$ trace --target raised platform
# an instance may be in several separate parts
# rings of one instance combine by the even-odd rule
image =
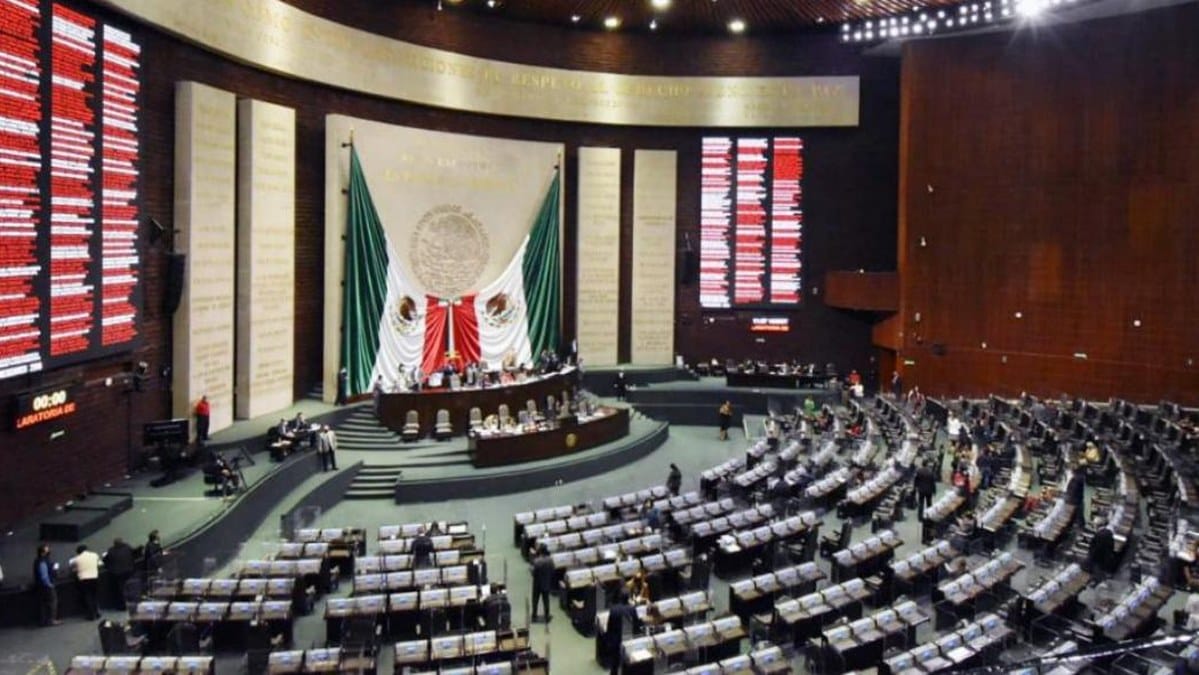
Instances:
[[[577,453],[544,460],[488,469],[474,469],[467,461],[463,466],[456,463],[439,466],[433,471],[405,470],[407,475],[395,484],[394,502],[398,504],[450,500],[468,494],[473,498],[515,493],[581,479],[607,472],[648,455],[665,442],[669,435],[669,425],[634,415],[628,436],[618,441]]]
[[[718,408],[726,399],[732,403],[734,412],[732,424],[740,427],[743,414],[789,413],[810,397],[819,405],[826,402],[834,403],[837,393],[823,389],[729,388],[721,377],[708,377],[693,381],[679,381],[648,386],[631,387],[626,394],[626,400],[645,416],[675,424],[705,426],[715,426],[719,424]]]
[[[582,378],[582,387],[600,396],[610,396],[614,394],[614,388],[619,372],[624,371],[626,385],[630,387],[644,386],[679,381],[694,381],[699,378],[692,371],[671,365],[653,366],[629,366],[611,366],[590,368],[585,366]]]

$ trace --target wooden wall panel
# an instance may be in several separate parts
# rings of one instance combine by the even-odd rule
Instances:
[[[915,360],[904,380],[933,393],[1068,393],[1103,398],[1112,395],[1154,401],[1167,396],[1193,404],[1199,401],[1199,271],[1199,231],[1195,226],[1199,202],[1199,50],[1193,37],[1199,25],[1199,6],[1184,6],[1057,28],[1051,34],[1036,31],[911,43],[904,48],[901,136],[901,313],[904,335],[901,358]]]

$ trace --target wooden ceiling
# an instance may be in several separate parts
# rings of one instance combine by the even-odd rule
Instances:
[[[656,9],[652,0],[490,0],[445,0],[400,0],[408,4],[440,5],[443,11],[468,11],[512,21],[525,21],[577,27],[581,30],[605,30],[604,20],[611,16],[619,18],[621,31],[649,32],[651,21],[656,21],[655,32],[704,34],[729,33],[729,22],[738,19],[744,21],[746,34],[795,32],[839,24],[844,21],[898,15],[922,8],[960,4],[959,0],[670,0],[666,9]]]

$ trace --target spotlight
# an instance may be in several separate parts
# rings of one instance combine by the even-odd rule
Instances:
[[[580,22],[582,17],[578,14],[572,14],[570,18],[571,22],[576,24]]]
[[[620,18],[615,16],[609,16],[604,19],[603,25],[608,29],[613,30],[619,28],[621,24]]]
[[[649,24],[649,28],[651,31],[655,31],[657,29],[658,25],[657,20],[652,18]]]
[[[1044,0],[1018,0],[1016,4],[1016,9],[1018,13],[1026,17],[1032,18],[1042,13],[1048,3]]]
[[[671,0],[651,0],[651,6],[656,10],[664,10],[670,7],[671,3]]]
[[[746,23],[742,19],[736,18],[728,22],[728,29],[735,34],[740,34],[744,32],[746,28]]]

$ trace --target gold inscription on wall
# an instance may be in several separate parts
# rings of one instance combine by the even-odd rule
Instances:
[[[619,287],[621,150],[617,148],[601,148],[581,147],[578,152],[578,189],[577,288],[576,321],[579,354],[588,365],[611,365],[617,363],[619,327],[617,323],[619,308]]]
[[[632,296],[631,359],[634,364],[664,365],[673,362],[674,342],[676,184],[677,152],[636,150],[634,160],[634,174]]]
[[[477,58],[406,43],[341,25],[299,10],[281,0],[205,0],[203,11],[195,11],[194,3],[157,0],[102,0],[105,4],[240,61],[294,77],[379,96],[445,108],[511,116],[607,124],[714,127],[857,126],[860,84],[858,77],[654,77],[547,68]]]
[[[238,102],[239,120],[238,259],[244,262],[238,267],[237,398],[237,415],[241,418],[251,418],[287,407],[292,401],[294,336],[295,160],[295,113],[293,109],[260,101],[244,100]]]
[[[175,225],[180,231],[176,244],[187,255],[185,290],[181,305],[174,316],[173,407],[175,416],[190,417],[191,406],[204,394],[211,401],[211,431],[222,429],[233,421],[235,205],[236,140],[235,97],[231,93],[194,82],[181,82],[176,86]]]

